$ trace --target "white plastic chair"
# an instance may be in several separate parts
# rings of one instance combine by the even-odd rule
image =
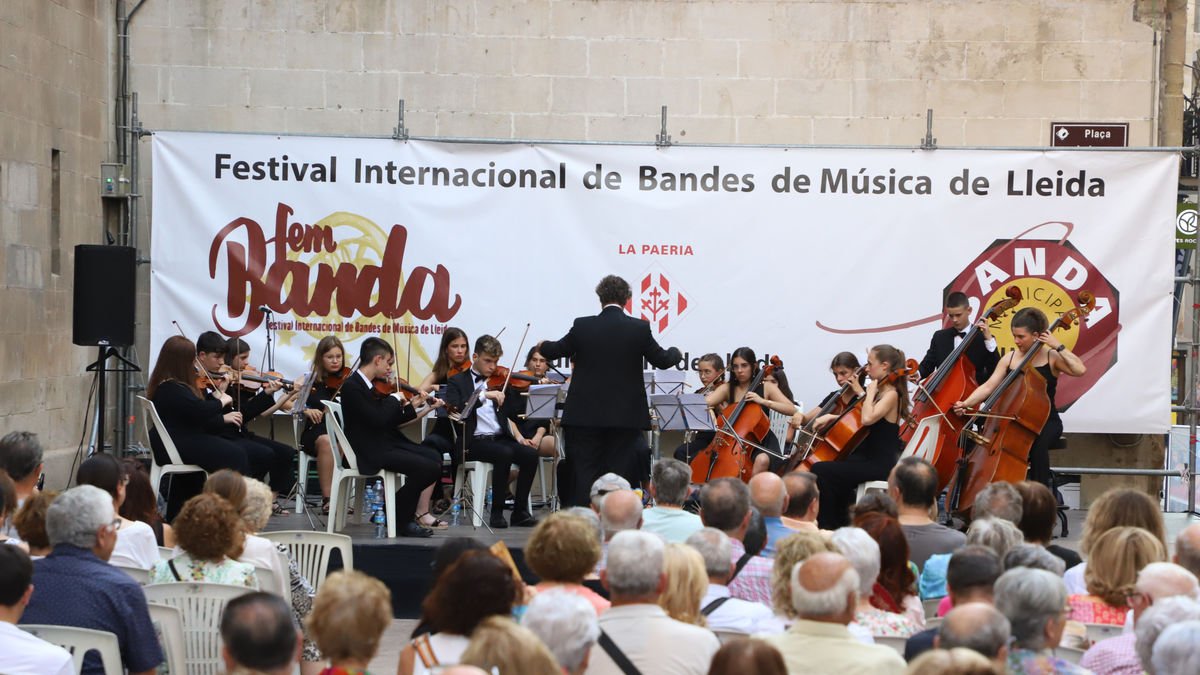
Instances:
[[[169,474],[178,474],[199,472],[208,475],[206,470],[197,465],[185,464],[160,418],[152,401],[142,396],[136,396],[143,410],[146,423],[143,427],[147,447],[151,447],[150,434],[151,427],[157,429],[160,440],[170,460],[170,464],[164,465],[159,465],[151,452],[151,464],[150,479],[155,496],[159,494],[161,478]]]
[[[922,605],[926,619],[932,619],[937,617],[938,608],[943,598],[941,597],[923,600]]]
[[[256,565],[254,567],[259,586],[259,590],[282,597],[287,603],[289,608],[292,606],[291,593],[287,592],[280,594],[282,581],[277,576],[274,570]]]
[[[723,645],[733,640],[740,638],[747,638],[751,635],[742,632],[725,630],[713,630],[713,632],[721,644]]]
[[[142,586],[148,585],[150,577],[150,572],[148,569],[144,569],[133,567],[120,566],[114,565],[114,566],[126,573]]]
[[[886,493],[888,489],[888,485],[887,481],[868,481],[857,486],[856,501],[861,501],[864,496],[871,492],[882,492]]]
[[[395,494],[398,484],[402,486],[403,480],[397,472],[385,470],[372,474],[364,474],[359,470],[357,458],[344,433],[341,404],[330,401],[321,401],[326,409],[325,421],[334,459],[334,472],[332,477],[330,517],[327,522],[327,532],[332,533],[345,527],[345,518],[349,491],[344,482],[352,480],[382,478],[384,483],[384,499],[388,538],[396,538],[395,501]],[[364,509],[361,504],[363,491],[359,489],[357,498],[356,519],[360,520]]]
[[[177,582],[145,586],[144,591],[148,602],[174,607],[179,611],[182,621],[186,659],[185,672],[189,675],[214,675],[222,669],[219,628],[221,615],[227,602],[252,590],[245,587],[220,584],[193,582]]]
[[[263,537],[275,543],[284,545],[297,564],[302,575],[312,583],[314,590],[318,589],[327,576],[332,551],[337,550],[341,552],[342,567],[347,570],[353,570],[353,556],[352,541],[349,536],[333,533],[302,531],[275,531],[260,533]]]
[[[791,419],[791,415],[785,415],[773,410],[768,410],[768,418],[770,426],[770,430],[775,436],[782,446],[783,442],[786,437],[789,424]]]
[[[163,604],[148,603],[149,614],[159,633],[160,643],[169,670],[173,675],[186,673],[186,663],[185,642],[182,615],[177,608]]]
[[[465,461],[458,466],[455,477],[454,498],[465,497],[465,493],[462,492],[464,484],[468,479],[466,474],[470,474],[468,485],[470,497],[472,525],[478,528],[482,523],[482,515],[485,508],[484,496],[489,485],[493,467],[491,463],[479,461]],[[502,499],[503,495],[494,495],[493,499]]]
[[[875,644],[889,647],[896,651],[903,658],[907,638],[892,636],[872,636]]]
[[[1108,624],[1085,623],[1087,638],[1094,643],[1102,640],[1121,635],[1124,629],[1122,625]]]
[[[76,674],[81,671],[86,653],[95,649],[101,659],[105,675],[121,675],[125,672],[121,659],[119,645],[116,635],[110,632],[67,626],[24,624],[17,627],[46,642],[61,646],[71,654]]]

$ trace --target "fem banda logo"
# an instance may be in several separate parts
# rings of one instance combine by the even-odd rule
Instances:
[[[351,316],[398,318],[407,313],[420,320],[436,319],[444,324],[456,315],[461,305],[461,296],[451,293],[450,271],[439,263],[434,269],[415,265],[405,279],[402,274],[407,241],[407,229],[397,223],[385,237],[378,226],[361,216],[338,212],[313,225],[287,222],[294,209],[281,202],[276,209],[274,237],[267,239],[259,223],[247,217],[239,217],[223,227],[213,239],[208,258],[209,278],[216,279],[223,250],[227,271],[225,313],[229,319],[245,318],[240,328],[228,328],[218,319],[218,304],[212,306],[212,320],[219,331],[231,336],[245,335],[260,326],[265,315],[257,308],[264,304],[276,312],[305,316],[328,316],[336,301],[336,313],[342,317]],[[361,235],[349,240],[334,238],[340,225],[351,225]],[[320,262],[289,259],[288,253],[320,254]],[[239,232],[245,243],[233,239]],[[353,259],[349,259],[351,249],[357,251]]]

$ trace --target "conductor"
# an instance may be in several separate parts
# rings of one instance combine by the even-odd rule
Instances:
[[[649,456],[644,433],[651,426],[643,380],[643,358],[656,368],[665,369],[678,363],[683,357],[676,347],[664,349],[654,339],[648,321],[626,316],[623,307],[632,298],[629,284],[619,276],[609,275],[602,279],[595,289],[602,308],[599,315],[576,318],[567,335],[557,341],[542,342],[537,349],[548,361],[568,356],[575,360],[563,416],[567,468],[564,482],[571,483],[563,500],[572,505],[586,506],[589,502],[589,486],[599,477],[609,471],[617,473],[636,485],[648,467],[639,467],[640,458]]]

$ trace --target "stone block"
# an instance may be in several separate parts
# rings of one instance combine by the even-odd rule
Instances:
[[[509,114],[485,114],[470,112],[439,112],[437,116],[438,136],[457,138],[496,138],[501,139],[512,138],[512,122],[513,116]]]
[[[278,133],[284,130],[284,107],[264,106],[236,106],[238,107],[224,108],[220,109],[221,117],[229,122],[230,127],[244,133]]]
[[[299,67],[289,61],[287,34],[280,32],[268,32],[248,30],[208,31],[208,52],[207,63],[213,66],[234,68],[249,67],[260,69],[281,69],[287,67],[295,68]]]
[[[131,34],[130,45],[131,71],[149,65],[194,66],[208,65],[209,53],[209,38],[211,31],[205,28],[178,28],[150,26],[139,27]]]
[[[692,38],[700,34],[701,27],[702,5],[697,3],[655,2],[629,2],[626,29],[621,35],[631,38],[639,38],[656,39],[669,41],[682,38]]]
[[[405,73],[400,76],[399,98],[405,99],[407,108],[415,110],[437,111],[450,110],[460,111],[471,110],[474,104],[475,78],[467,75],[451,75],[409,74]]]
[[[1154,56],[1157,49],[1152,43],[1138,42],[1127,42],[1120,45],[1119,59],[1120,69],[1118,79],[1130,81],[1156,79],[1158,75],[1154,67]]]
[[[1152,119],[1154,112],[1155,90],[1151,82],[1103,82],[1089,81],[1082,83],[1082,99],[1080,113],[1084,119],[1125,121],[1136,119]]]
[[[483,0],[476,3],[475,25],[477,34],[484,36],[535,37],[547,35],[550,23],[550,3],[546,0]]]
[[[166,88],[163,84],[163,79],[168,69],[163,67],[146,65],[148,66],[130,67],[131,88],[139,93],[139,107],[142,103],[153,102],[165,102],[167,97]]]
[[[702,6],[700,36],[705,39],[728,39],[764,41],[776,38],[775,23],[781,18],[782,10],[776,3],[764,3],[731,1],[710,3]]]
[[[701,113],[705,115],[717,115],[752,116],[769,115],[774,114],[775,82],[771,80],[714,78],[701,81],[700,93]]]
[[[518,113],[539,113],[548,112],[550,105],[551,77],[480,77],[476,79],[476,88],[475,109],[479,111]]]
[[[783,116],[842,117],[850,115],[853,92],[851,80],[777,80],[775,109],[777,114]]]
[[[927,90],[926,107],[934,109],[936,118],[949,117],[984,117],[993,115],[1002,107],[1004,99],[1004,83],[996,80],[966,80],[956,81],[936,80],[928,83]]]
[[[1006,119],[997,117],[989,118],[967,118],[964,122],[963,142],[967,146],[1029,146],[1046,145],[1049,141],[1049,124],[1040,119]]]
[[[327,30],[325,23],[327,12],[328,0],[289,0],[288,4],[290,11],[286,19],[285,30],[301,32],[323,33]]]
[[[629,3],[621,2],[596,2],[592,0],[564,0],[551,4],[550,29],[549,35],[559,37],[603,37],[628,34],[631,20]]]
[[[1042,79],[1046,81],[1065,80],[1115,80],[1120,76],[1121,64],[1114,56],[1120,54],[1120,43],[1048,43],[1043,45]]]
[[[587,140],[598,141],[652,141],[660,128],[660,119],[659,115],[649,116],[626,116],[588,116]],[[636,184],[636,176],[625,176],[625,183]]]
[[[289,108],[283,110],[284,132],[295,134],[320,134],[349,135],[358,133],[360,128],[359,111],[353,110]]]
[[[775,116],[773,117],[744,117],[736,120],[736,142],[750,144],[814,144],[813,119],[809,117],[789,117]],[[768,183],[764,184],[764,177],[758,177],[756,190],[770,190],[768,175],[765,179]]]
[[[401,75],[394,73],[347,73],[325,72],[324,77],[324,104],[326,108],[346,109],[381,109],[394,108],[398,105],[400,81]]]
[[[902,117],[923,114],[928,107],[927,100],[926,83],[921,80],[907,79],[909,80],[895,80],[855,81],[853,87],[852,115],[865,118]],[[839,127],[835,126],[830,129],[835,131]]]
[[[729,40],[685,40],[667,40],[663,45],[664,49],[662,63],[663,75],[670,77],[732,77],[738,75],[738,59],[739,43]]]
[[[170,79],[170,91],[169,100],[172,104],[218,106],[245,105],[248,99],[247,71],[226,69],[181,67],[172,69]]]
[[[651,114],[660,110],[663,105],[668,106],[668,117],[694,115],[700,112],[700,79],[658,78],[628,78],[626,82],[626,112],[630,114]]]
[[[908,79],[917,78],[929,80],[945,79],[960,80],[964,78],[966,70],[965,42],[934,41],[930,42],[910,42],[866,43],[854,46],[854,51],[860,55],[855,59],[855,76],[860,79]]]
[[[812,119],[812,143],[821,144],[888,144],[888,120],[879,118],[843,118],[828,117]]]
[[[822,42],[800,43],[778,42],[739,42],[738,47],[738,76],[745,78],[830,79],[848,79],[854,76],[857,56],[854,44],[841,42]]]
[[[0,187],[4,200],[13,207],[24,208],[32,208],[38,204],[39,185],[38,178],[38,166],[32,163],[11,161],[4,164],[2,173],[3,183]]]
[[[363,70],[363,36],[358,34],[320,33],[306,33],[299,31],[290,31],[285,34],[284,48],[286,53],[285,61],[287,69],[312,70],[326,70],[342,72],[354,72]]]
[[[513,137],[522,139],[575,140],[584,140],[587,136],[587,119],[585,115],[579,114],[514,114],[513,119]]]
[[[329,75],[321,71],[285,70],[252,70],[247,72],[248,103],[251,108],[286,107],[324,107],[326,103],[326,79]],[[363,75],[360,73],[338,74],[338,77],[349,78]],[[330,104],[337,103],[331,99]]]
[[[737,136],[738,121],[731,117],[705,117],[701,116],[679,117],[671,116],[668,121],[668,129],[675,142],[684,143],[734,143],[738,141]]]
[[[459,0],[454,1],[442,0],[407,0],[399,3],[391,3],[388,32],[447,35],[469,35],[475,32],[476,3]]]
[[[222,0],[218,2],[199,2],[191,0],[170,0],[170,23],[171,27],[216,28],[232,28],[249,25],[251,21],[251,6],[258,3],[253,0]]]
[[[262,32],[271,31],[282,31],[288,28],[291,12],[291,4],[276,2],[253,2],[250,6],[250,16],[249,27]]]
[[[846,41],[850,39],[851,33],[850,10],[852,3],[824,2],[806,2],[802,3],[766,3],[777,5],[766,24],[772,29],[773,40],[798,42],[819,41]],[[733,19],[740,23],[743,19]]]
[[[1074,119],[1080,115],[1081,83],[1077,82],[1005,82],[1003,116],[1011,118],[1040,117],[1056,117],[1064,119]]]
[[[926,40],[930,38],[931,28],[931,14],[934,10],[929,3],[915,2],[913,3],[854,3],[849,5],[847,22],[850,30],[849,40],[856,42],[881,41],[903,41]]]
[[[965,44],[965,77],[969,80],[1031,81],[1041,79],[1043,45],[1035,42],[973,42]]]
[[[625,81],[615,78],[587,78],[557,77],[552,79],[551,104],[551,113],[580,113],[592,115],[621,114],[625,109]]]
[[[436,71],[438,38],[426,35],[367,34],[363,36],[363,63],[366,71],[392,71],[421,73],[426,72],[431,73]]]
[[[935,41],[964,42],[969,41],[990,41],[1003,40],[1005,36],[1005,27],[1000,21],[996,21],[991,7],[984,3],[974,3],[948,2],[938,4],[930,14],[930,40]]]
[[[534,38],[514,38],[511,42],[513,53],[513,73],[520,75],[550,75],[583,76],[587,74],[588,62],[588,42],[584,39]]]
[[[1006,7],[1003,13],[1004,39],[1011,41],[1056,42],[1082,41],[1083,37],[1083,19],[1079,3],[1065,3],[1061,4],[1020,2]]]
[[[389,110],[364,110],[358,115],[360,123],[361,133],[376,136],[387,136],[392,134],[397,124],[397,109]],[[436,113],[427,111],[411,111],[406,108],[405,115],[405,125],[410,135],[417,136],[435,136],[437,127]]]
[[[637,40],[614,40],[589,40],[588,45],[588,75],[595,77],[618,76],[650,76],[662,74],[663,49],[661,41]]]
[[[925,114],[889,118],[883,122],[887,130],[888,144],[899,145],[919,146],[926,136],[927,124]],[[963,146],[963,127],[964,119],[955,117],[937,117],[935,110],[934,131],[934,136],[939,146]]]
[[[1082,39],[1086,42],[1119,41],[1139,42],[1148,45],[1154,40],[1153,29],[1150,25],[1135,20],[1130,3],[1086,2],[1079,9],[1082,19]],[[1154,3],[1160,9],[1167,3],[1161,2]]]
[[[502,38],[475,38],[467,40],[455,36],[438,39],[437,73],[454,74],[458,73],[478,75],[487,75],[512,74],[513,70],[512,44],[510,40]]]

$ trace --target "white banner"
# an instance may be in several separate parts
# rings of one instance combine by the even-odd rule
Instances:
[[[941,301],[950,290],[965,291],[975,307],[991,305],[1012,283],[1054,319],[1081,289],[1095,293],[1098,306],[1085,323],[1058,336],[1086,360],[1087,376],[1060,380],[1058,399],[1068,431],[1166,433],[1169,421],[1172,266],[1177,157],[1166,153],[864,150],[442,143],[190,133],[157,133],[153,142],[152,352],[180,325],[190,337],[211,329],[248,340],[257,364],[267,343],[262,305],[274,311],[278,369],[292,375],[306,371],[316,342],[331,332],[346,341],[351,361],[362,338],[373,333],[396,342],[399,374],[417,381],[428,371],[442,330],[452,324],[475,336],[500,332],[510,365],[526,323],[532,323],[528,345],[564,335],[574,317],[599,311],[593,286],[606,273],[620,274],[633,285],[632,313],[649,319],[661,343],[682,348],[690,369],[704,352],[728,353],[742,345],[782,357],[795,397],[811,406],[835,386],[827,367],[834,353],[890,342],[919,361],[942,322]],[[1002,350],[1012,347],[1006,318],[993,326]]]

